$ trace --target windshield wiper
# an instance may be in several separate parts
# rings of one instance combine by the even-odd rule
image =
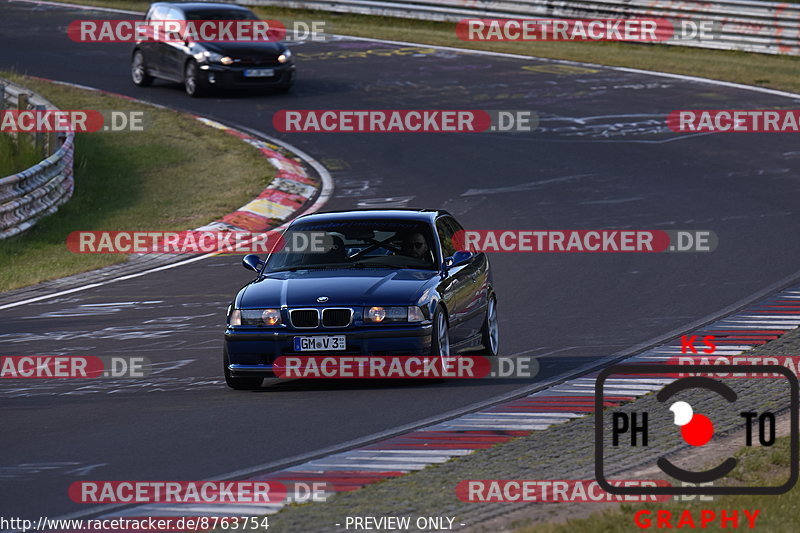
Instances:
[[[297,265],[299,266],[286,267],[265,271],[265,274],[288,271],[291,272],[295,272],[299,270],[306,270],[327,269],[340,268],[340,267],[328,265]]]
[[[374,268],[401,269],[410,268],[406,266],[392,265],[387,264],[365,263],[354,263],[348,268]]]

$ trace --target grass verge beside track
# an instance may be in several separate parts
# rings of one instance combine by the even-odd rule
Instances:
[[[187,115],[142,104],[100,93],[44,82],[0,71],[0,75],[41,94],[62,109],[144,111],[146,128],[144,132],[82,133],[76,135],[74,196],[56,214],[42,219],[30,232],[0,242],[0,292],[125,261],[127,256],[114,254],[74,254],[67,249],[65,243],[69,232],[80,230],[183,230],[198,227],[237,208],[259,194],[274,175],[273,169],[257,149],[226,133],[206,126]]]
[[[522,526],[515,529],[515,533],[566,533],[587,531],[612,533],[642,530],[635,523],[633,517],[640,510],[651,512],[641,516],[640,521],[643,525],[648,518],[655,529],[657,510],[671,511],[671,524],[674,529],[685,511],[689,510],[697,528],[701,528],[700,519],[702,510],[712,510],[718,518],[723,511],[739,510],[739,528],[748,529],[748,523],[741,510],[759,511],[754,528],[762,531],[794,533],[797,529],[796,511],[800,506],[800,490],[796,487],[787,493],[775,496],[722,496],[711,502],[701,502],[634,505],[624,504],[609,510],[592,514],[586,518],[572,519],[560,524],[542,524]],[[780,437],[771,449],[756,447],[743,449],[735,455],[743,464],[743,475],[738,481],[751,485],[764,486],[774,484],[776,479],[787,479],[788,472],[789,437]],[[734,528],[721,528],[718,521],[702,529],[712,531],[727,531]]]
[[[16,138],[9,134],[0,133],[0,178],[19,172],[36,164],[41,158],[39,152],[33,144],[22,134]]]
[[[311,21],[318,20],[326,22],[326,32],[346,35],[484,50],[625,67],[703,77],[793,92],[800,92],[800,79],[797,75],[798,57],[727,51],[654,44],[565,42],[470,42],[456,39],[454,22],[433,22],[399,18],[329,13],[320,11],[287,9],[269,6],[253,8],[262,18],[280,20],[288,27],[293,20]],[[78,0],[70,3],[76,3],[145,12],[151,3],[139,0]],[[298,66],[302,70],[302,58]]]

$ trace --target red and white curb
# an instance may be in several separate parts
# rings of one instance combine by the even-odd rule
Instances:
[[[253,232],[262,231],[275,226],[291,217],[316,195],[320,184],[308,175],[302,163],[284,155],[278,145],[266,142],[233,128],[203,117],[194,117],[202,123],[235,136],[258,149],[279,172],[267,188],[253,200],[222,218],[198,229],[199,230],[244,230]]]
[[[264,190],[254,199],[235,211],[194,231],[240,231],[259,232],[276,227],[293,216],[313,198],[322,187],[328,198],[332,189],[332,184],[321,175],[322,182],[310,176],[301,159],[290,158],[291,149],[276,143],[264,141],[237,129],[205,117],[185,113],[207,126],[214,128],[236,137],[256,148],[277,171],[276,176]],[[160,109],[171,109],[165,106],[89,86],[34,76],[28,77],[56,84],[104,94]]]
[[[388,478],[396,477],[484,449],[520,436],[543,430],[572,419],[590,415],[594,410],[595,379],[598,372],[592,372],[523,397],[358,448],[311,460],[283,470],[250,477],[254,481],[279,481],[291,486],[293,482],[324,482],[329,491],[346,493]],[[713,356],[733,356],[771,341],[800,326],[800,286],[781,291],[729,316],[688,334],[702,337],[713,334],[717,346]],[[221,516],[274,514],[289,502],[265,505],[142,505],[111,513],[104,516]],[[622,404],[659,389],[674,380],[670,378],[635,377],[606,380],[605,388],[605,405],[610,406]],[[682,354],[679,340],[649,349],[626,359],[626,363],[663,362]]]

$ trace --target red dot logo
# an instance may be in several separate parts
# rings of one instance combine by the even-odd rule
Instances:
[[[712,439],[714,432],[713,424],[709,418],[704,415],[694,413],[690,404],[680,401],[672,404],[670,409],[675,415],[674,423],[681,427],[681,435],[686,443],[693,446],[702,446],[708,443]]]

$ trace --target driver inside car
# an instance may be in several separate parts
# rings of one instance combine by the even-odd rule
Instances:
[[[419,232],[408,234],[403,242],[402,247],[403,254],[421,260],[427,259],[429,248],[425,237]]]

